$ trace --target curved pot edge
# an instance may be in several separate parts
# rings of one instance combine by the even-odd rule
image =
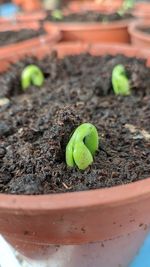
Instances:
[[[93,29],[108,30],[106,29],[110,30],[112,29],[128,27],[128,25],[134,20],[123,20],[121,21],[105,23],[87,23],[69,23],[59,23],[49,22],[45,22],[45,25],[49,25],[57,28],[63,30],[63,29],[68,30],[72,29],[73,30],[79,30],[81,31],[86,29],[89,30],[95,28]]]
[[[122,205],[125,203],[137,202],[141,199],[146,199],[150,197],[150,178],[148,178],[140,181],[134,182],[130,184],[115,186],[111,188],[100,189],[96,189],[87,191],[73,192],[45,195],[20,195],[0,194],[0,211],[6,213],[14,213],[17,209],[19,212],[19,214],[24,213],[25,210],[27,214],[31,214],[34,210],[34,214],[41,214],[48,211],[53,210],[64,210],[84,208],[85,209],[91,207],[110,205],[111,206]]]
[[[150,20],[140,20],[138,21],[137,21],[130,23],[129,28],[130,29],[128,29],[131,36],[135,36],[137,38],[141,40],[143,40],[147,42],[150,42],[150,34],[147,34],[137,29],[138,26],[146,26],[146,25],[150,26]]]

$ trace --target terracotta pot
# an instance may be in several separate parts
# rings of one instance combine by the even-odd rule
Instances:
[[[132,44],[137,46],[139,47],[150,48],[150,34],[143,32],[141,32],[143,31],[139,29],[142,28],[149,28],[150,30],[150,20],[148,21],[139,21],[132,23],[131,24],[129,28],[129,32],[130,32]]]
[[[91,42],[89,43],[97,42],[118,43],[130,43],[130,37],[128,31],[128,27],[129,21],[125,20],[123,21],[114,22],[108,23],[57,23],[45,22],[45,27],[48,31],[52,29],[52,27],[56,27],[57,28],[61,31],[62,35],[62,41],[66,42],[67,41],[74,41]]]
[[[96,11],[107,12],[114,12],[120,8],[122,6],[123,0],[116,0],[114,1],[109,0],[105,1],[71,1],[68,5],[69,10],[75,12],[90,10]]]
[[[100,189],[81,192],[33,196],[25,196],[0,194],[0,232],[6,239],[11,244],[22,253],[27,256],[33,258],[40,259],[50,257],[50,262],[49,267],[54,266],[55,261],[59,267],[76,267],[83,263],[82,267],[92,266],[97,267],[101,266],[105,267],[115,267],[120,265],[126,267],[127,261],[131,259],[136,253],[147,232],[150,222],[150,215],[149,211],[150,199],[150,178],[144,180],[128,184],[105,189]],[[75,45],[71,44],[63,45],[59,44],[54,47],[60,56],[67,54],[77,54],[81,52],[89,52],[94,55],[115,54],[121,53],[130,56],[135,56],[150,59],[150,52],[147,50],[140,50],[131,46],[95,45],[81,44]],[[103,253],[105,256],[105,265],[102,257]],[[44,52],[47,53],[47,47]],[[111,255],[108,256],[108,250]]]
[[[39,21],[44,19],[46,15],[45,11],[41,10],[43,11],[31,12],[26,12],[17,14],[13,19],[18,22],[24,22],[28,21],[26,22],[33,21]]]
[[[0,17],[0,25],[5,25],[6,23],[6,26],[9,22],[9,25],[11,20],[7,18]]]
[[[0,18],[0,25],[3,26],[9,26],[9,24],[11,28],[11,25],[15,25],[19,23],[26,23],[24,22],[30,23],[35,22],[39,22],[45,19],[46,15],[45,11],[41,10],[43,11],[31,12],[25,12],[19,13],[14,16],[10,18]]]
[[[39,46],[43,46],[46,44],[52,45],[57,42],[61,39],[61,35],[57,28],[53,29],[55,28],[51,29],[51,32],[46,33],[38,37],[35,37],[28,40],[23,41],[13,44],[2,46],[0,49],[0,59],[10,59],[12,55],[13,56],[17,58],[16,59],[26,54],[27,53],[32,53],[32,51],[36,50],[36,47],[39,48]],[[37,22],[28,22],[24,23],[17,24],[19,23],[12,25],[4,25],[0,26],[0,32],[10,30],[15,31],[23,29],[32,29],[37,30],[40,28],[40,24]]]
[[[140,18],[150,18],[150,3],[146,2],[142,3],[139,3],[135,4],[134,10],[133,11],[133,15]]]
[[[30,11],[28,12],[32,11],[31,12],[33,11],[40,10],[42,7],[41,1],[39,0],[31,0],[33,1],[25,0],[13,0],[14,4],[18,5],[25,11]]]

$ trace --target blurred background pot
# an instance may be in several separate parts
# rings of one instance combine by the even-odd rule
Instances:
[[[48,33],[46,32],[37,37],[30,38],[30,39],[11,44],[8,44],[4,46],[1,46],[0,53],[0,59],[10,59],[12,55],[13,56],[17,58],[26,54],[27,53],[33,54],[32,53],[32,51],[35,51],[37,47],[38,49],[46,44],[53,45],[61,39],[61,35],[58,29],[51,29]],[[31,22],[17,23],[13,25],[7,24],[9,25],[4,25],[0,26],[0,32],[9,31],[18,31],[24,29],[29,29],[38,30],[40,29],[40,25],[39,23],[34,21],[35,22]]]
[[[32,11],[40,10],[42,8],[42,4],[40,0],[34,0],[30,1],[26,0],[13,0],[14,4],[18,5],[21,9],[28,12],[29,10],[29,12]]]
[[[137,21],[131,24],[129,28],[129,30],[131,37],[132,44],[139,47],[148,48],[150,49],[150,18],[149,20],[141,21]]]
[[[130,43],[130,37],[128,31],[128,27],[129,21],[127,20],[123,20],[121,21],[112,22],[104,23],[94,23],[96,22],[90,23],[60,23],[62,22],[58,23],[45,22],[45,27],[47,31],[51,31],[52,27],[56,27],[57,28],[61,31],[62,35],[62,41],[66,42],[71,41],[79,41],[92,43],[94,42],[98,42],[119,43]]]
[[[143,18],[147,19],[145,18],[150,18],[150,3],[148,2],[144,2],[142,3],[143,2],[135,4],[134,8],[133,13],[134,16],[139,18]]]
[[[37,21],[41,21],[41,20],[45,19],[46,13],[43,9],[42,11],[32,12],[26,12],[18,13],[13,19],[14,21],[21,22]]]
[[[68,5],[69,10],[75,12],[91,10],[95,11],[108,12],[114,12],[116,11],[122,6],[123,0],[116,0],[114,1],[110,0],[106,0],[102,1],[96,0],[98,1],[71,1]]]

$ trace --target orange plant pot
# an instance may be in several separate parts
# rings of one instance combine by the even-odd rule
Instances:
[[[93,43],[93,42],[122,43],[130,43],[130,37],[128,31],[128,26],[129,22],[128,20],[124,20],[124,21],[113,22],[109,23],[57,23],[45,22],[45,27],[47,31],[51,31],[52,27],[56,27],[57,28],[61,31],[62,35],[62,41],[66,42],[71,41],[77,41]]]
[[[68,248],[69,257],[75,257],[73,262],[66,257],[65,267],[80,266],[76,259],[79,254],[83,254],[85,260],[87,257],[91,259],[93,254],[85,255],[80,245],[88,244],[92,247],[91,243],[100,241],[106,243],[111,239],[124,236],[128,239],[131,232],[140,231],[140,243],[145,238],[150,221],[150,215],[149,211],[150,201],[150,178],[133,183],[104,189],[100,189],[80,192],[32,196],[24,196],[0,194],[0,233],[17,249],[26,256],[38,259],[52,257],[52,265],[47,266],[53,266],[53,256],[57,257],[58,245],[71,245]],[[67,54],[78,54],[82,52],[88,52],[94,55],[100,55],[111,54],[115,55],[119,53],[129,56],[133,56],[150,59],[150,54],[148,51],[128,46],[112,45],[98,45],[78,44],[77,46],[73,44],[69,44],[63,45],[59,44],[54,47],[58,52],[59,56],[63,57]],[[73,245],[78,245],[79,248],[73,256]],[[86,262],[85,266],[105,266],[103,265],[90,265]],[[97,246],[97,251],[102,247],[100,242]],[[64,249],[62,249],[61,255],[67,255]],[[132,246],[137,247],[136,241]],[[45,46],[45,55],[48,49]],[[36,55],[39,56],[40,48]],[[96,248],[93,243],[94,252]]]
[[[118,21],[110,22],[103,22],[105,23],[97,22],[69,22],[71,23],[65,22],[45,22],[45,27],[47,31],[51,31],[52,27],[56,27],[57,28],[61,31],[62,35],[62,42],[77,41],[93,43],[95,42],[106,43],[130,43],[130,36],[128,32],[128,27],[132,19],[127,20]],[[105,9],[105,13],[107,14],[112,13],[107,8],[107,12]],[[72,12],[66,10],[65,9],[64,14],[68,14]],[[77,13],[82,11],[78,10]]]
[[[150,49],[150,34],[143,32],[138,28],[150,28],[150,20],[144,21],[139,21],[132,23],[131,24],[129,28],[129,30],[131,37],[132,44],[136,46]]]
[[[150,3],[146,2],[142,3],[137,3],[134,8],[133,12],[132,12],[135,17],[142,18],[150,18]]]
[[[14,19],[15,21],[20,22],[24,22],[39,21],[45,19],[46,14],[45,11],[41,10],[42,11],[30,12],[24,12],[23,14],[23,12],[16,15]]]
[[[42,7],[41,1],[39,0],[29,0],[31,1],[27,0],[13,0],[14,4],[18,5],[25,11],[30,11],[28,12],[32,11],[31,12],[33,11],[40,10]]]
[[[68,5],[69,10],[73,12],[85,11],[89,10],[105,12],[114,12],[116,11],[122,6],[123,0],[116,0],[114,1],[108,0],[106,1],[82,1],[84,2],[78,1],[71,1]]]
[[[35,22],[39,22],[45,19],[46,15],[45,11],[41,10],[43,11],[31,12],[21,12],[17,14],[11,18],[0,18],[0,25],[3,26],[9,26],[10,24],[10,28],[13,24],[14,25],[18,23],[26,23],[24,22],[30,23]]]
[[[51,29],[51,32],[49,32],[37,37],[31,38],[28,40],[27,40],[12,44],[3,46],[0,49],[0,59],[9,59],[12,57],[16,58],[16,59],[26,54],[27,53],[33,54],[37,47],[38,48],[45,45],[46,44],[53,45],[61,39],[61,35],[59,31],[56,29]],[[0,32],[7,31],[7,30],[18,31],[22,29],[32,29],[37,30],[40,28],[40,24],[37,22],[26,22],[24,23],[17,23],[13,25],[7,24],[9,25],[4,25],[0,26]]]

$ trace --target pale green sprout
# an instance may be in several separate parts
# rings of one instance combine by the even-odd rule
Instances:
[[[126,12],[132,8],[133,8],[134,4],[135,4],[135,0],[124,0],[124,1],[121,8],[118,10],[118,14],[121,16],[124,15],[125,11]]]
[[[112,81],[113,89],[115,94],[118,95],[126,96],[131,94],[130,85],[129,81],[126,75],[125,69],[123,65],[120,64],[115,66],[112,72]]]
[[[31,85],[34,85],[38,87],[41,87],[44,82],[44,76],[42,72],[39,67],[38,67],[35,65],[27,65],[29,66],[25,67],[23,71],[21,76],[21,80],[22,90],[24,90],[24,91],[28,89]]]
[[[63,14],[61,10],[57,9],[56,9],[51,12],[53,13],[51,13],[53,18],[57,20],[62,20],[63,18]]]
[[[93,157],[95,153],[98,149],[99,143],[99,139],[97,130],[95,126],[90,123],[84,123],[77,127],[69,141],[66,148],[66,162],[69,167],[75,167],[75,165],[81,170],[85,170],[87,167],[93,163]]]

